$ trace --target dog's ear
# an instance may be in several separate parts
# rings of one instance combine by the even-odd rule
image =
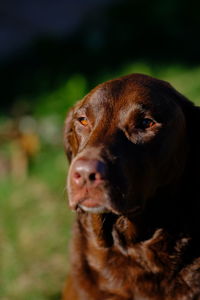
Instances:
[[[191,146],[195,148],[195,153],[196,151],[199,157],[200,143],[200,138],[199,140],[200,132],[200,107],[194,105],[190,105],[190,106],[185,107],[184,114],[185,114],[187,129],[190,141]]]
[[[76,153],[78,149],[78,142],[77,137],[75,133],[74,124],[74,114],[81,105],[83,101],[83,100],[84,99],[80,100],[71,108],[69,110],[66,117],[64,131],[64,143],[65,151],[67,155],[69,161],[70,163],[73,157]]]
[[[64,143],[65,151],[69,161],[71,161],[73,152],[73,118],[74,108],[71,108],[68,112],[65,120],[64,131]]]
[[[189,155],[190,169],[191,169],[190,173],[197,178],[199,178],[200,160],[200,107],[193,105],[192,106],[188,106],[184,112],[185,113],[186,123],[186,127],[188,135],[190,151],[189,149]]]
[[[199,226],[200,196],[199,181],[200,159],[200,107],[197,106],[183,96],[179,94],[179,102],[185,117],[186,123],[186,128],[188,147],[186,167],[184,172],[182,190],[181,206],[186,213],[187,218],[184,218],[184,222],[188,223],[188,228],[195,236],[199,236]]]
[[[196,106],[193,102],[188,99],[183,95],[179,92],[170,84],[168,82],[162,81],[162,89],[164,86],[164,91],[167,96],[175,101],[180,107],[184,115],[186,123],[188,136],[192,143],[193,138],[195,139],[196,134],[200,129],[200,107]]]
[[[185,117],[186,123],[186,127],[190,145],[195,148],[195,153],[197,149],[199,155],[200,140],[199,142],[200,128],[200,107],[196,106],[196,105],[181,94],[179,92],[175,91],[175,94],[177,98],[179,105],[180,105]]]
[[[64,133],[64,143],[65,151],[69,161],[70,163],[78,148],[78,142],[75,134],[74,127],[74,113],[76,109],[80,102],[80,100],[78,103],[71,108],[70,109],[67,113],[66,120],[65,118]]]
[[[192,175],[198,178],[199,177],[200,159],[200,107],[196,106],[194,103],[189,100],[184,96],[175,90],[173,90],[173,94],[175,95],[176,99],[182,110],[183,111],[186,123],[186,127],[188,147],[189,153],[188,151],[188,156],[187,163],[190,169],[188,172]]]

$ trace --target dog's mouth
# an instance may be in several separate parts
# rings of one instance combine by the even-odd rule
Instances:
[[[119,209],[115,208],[112,206],[104,204],[101,201],[95,200],[91,198],[84,198],[77,204],[75,210],[79,210],[80,209],[85,212],[99,214],[109,213],[111,212],[117,215],[119,215],[136,216],[142,212],[142,208],[141,206],[137,206],[131,209]]]
[[[141,212],[141,205],[136,204],[128,208],[127,203],[131,203],[125,198],[125,194],[120,193],[116,192],[116,188],[114,191],[109,189],[108,187],[103,186],[92,188],[86,185],[79,189],[73,189],[73,185],[69,190],[69,203],[71,209],[77,211],[79,210],[84,212],[101,214],[102,213],[107,213],[111,212],[117,215],[129,215],[134,216]]]
[[[77,206],[83,210],[83,211],[91,213],[95,213],[99,214],[108,213],[109,211],[106,207],[102,206],[89,207],[84,205],[79,204],[81,205]]]
[[[81,210],[86,211],[84,212],[97,213],[105,213],[111,211],[101,203],[98,202],[98,201],[91,198],[85,198],[78,202],[76,209],[81,208]]]

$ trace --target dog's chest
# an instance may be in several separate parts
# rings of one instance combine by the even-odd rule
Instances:
[[[107,245],[101,230],[96,227],[87,226],[87,222],[84,228],[91,228],[83,235],[78,229],[74,246],[74,259],[75,279],[79,278],[79,285],[86,295],[85,298],[80,297],[80,299],[103,300],[101,299],[118,300],[170,300],[174,299],[183,300],[187,300],[194,299],[192,295],[197,292],[200,293],[199,283],[200,281],[200,276],[194,281],[194,276],[187,278],[187,274],[197,274],[193,270],[189,271],[185,264],[184,253],[189,241],[184,238],[179,240],[173,239],[163,230],[157,230],[151,238],[139,243],[134,243],[126,233],[122,232],[123,240],[120,235],[117,236],[112,234],[113,242],[111,246]],[[200,261],[197,267],[200,266]]]
[[[87,254],[87,261],[93,275],[93,279],[99,290],[105,293],[105,299],[124,300],[140,299],[169,300],[173,299],[173,295],[177,294],[180,300],[190,299],[191,292],[186,283],[180,274],[178,257],[177,259],[173,254],[160,253],[147,245],[144,245],[136,247],[131,247],[127,251],[127,255],[123,254],[117,249],[114,246],[109,249],[99,249],[95,247],[91,247]],[[186,294],[188,298],[184,298]]]
[[[99,289],[105,291],[109,293],[117,295],[123,299],[133,299],[134,294],[140,294],[140,290],[142,290],[142,295],[146,294],[148,295],[153,292],[160,293],[159,289],[161,282],[163,278],[161,273],[155,271],[159,267],[155,265],[151,267],[154,268],[155,273],[150,269],[150,266],[144,264],[146,263],[139,260],[141,259],[138,257],[125,256],[118,252],[113,249],[112,249],[99,253],[91,251],[88,255],[87,259],[90,266],[96,276],[96,283]]]

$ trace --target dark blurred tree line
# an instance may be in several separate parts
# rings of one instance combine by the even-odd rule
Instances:
[[[149,63],[169,63],[178,62],[188,64],[198,64],[200,60],[200,42],[199,38],[200,22],[199,14],[200,8],[200,2],[193,0],[189,1],[183,0],[170,0],[166,1],[160,0],[125,0],[123,1],[115,1],[105,9],[98,11],[93,11],[76,32],[72,34],[65,39],[54,39],[47,37],[39,40],[21,53],[1,64],[0,68],[1,80],[1,107],[0,114],[15,114],[15,103],[22,106],[21,111],[27,113],[31,113],[33,107],[38,104],[33,101],[36,95],[52,91],[60,86],[73,74],[83,74],[89,84],[88,89],[96,84],[100,75],[106,72],[113,72],[119,68],[122,64],[139,59],[143,59]],[[29,105],[22,99],[28,99]]]

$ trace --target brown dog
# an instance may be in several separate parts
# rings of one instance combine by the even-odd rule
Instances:
[[[71,163],[68,179],[69,206],[78,212],[73,235],[71,259],[71,273],[68,279],[64,294],[64,300],[130,300],[163,299],[167,300],[178,299],[183,300],[200,299],[200,228],[199,224],[200,206],[199,187],[200,149],[199,145],[200,127],[200,110],[167,83],[144,75],[133,74],[101,84],[94,89],[69,112],[66,122],[65,135],[66,152]]]

